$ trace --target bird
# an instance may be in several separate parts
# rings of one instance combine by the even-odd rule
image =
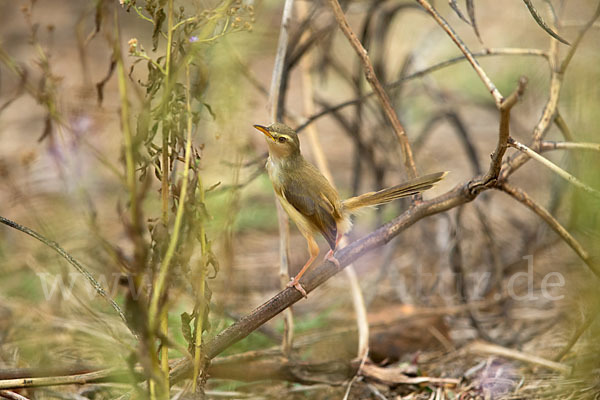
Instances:
[[[340,267],[339,261],[335,258],[334,253],[342,237],[351,227],[351,215],[364,208],[385,204],[397,199],[417,194],[430,188],[445,177],[448,172],[438,172],[412,179],[395,186],[342,200],[337,190],[319,171],[315,166],[305,160],[301,153],[299,139],[295,130],[279,121],[268,126],[254,125],[252,126],[263,133],[267,143],[269,155],[266,164],[266,169],[276,195],[281,205],[307,242],[310,257],[297,275],[290,280],[286,287],[294,287],[306,298],[306,292],[300,283],[300,279],[319,255],[319,247],[314,237],[317,232],[325,238],[330,248],[325,258]]]

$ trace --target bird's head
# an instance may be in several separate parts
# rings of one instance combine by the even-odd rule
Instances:
[[[267,142],[271,158],[278,160],[285,160],[300,155],[300,146],[297,134],[293,129],[282,123],[276,122],[269,126],[254,125],[255,128],[263,133]]]

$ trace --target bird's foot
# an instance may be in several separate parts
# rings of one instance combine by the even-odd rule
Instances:
[[[304,298],[307,298],[307,293],[300,283],[299,284],[299,280],[297,278],[293,278],[287,283],[287,287],[289,288],[293,287],[297,290],[302,294]]]
[[[330,251],[326,254],[325,259],[331,262],[336,265],[338,269],[341,269],[341,266],[338,260],[334,257],[333,252],[334,254],[333,250],[328,250]]]

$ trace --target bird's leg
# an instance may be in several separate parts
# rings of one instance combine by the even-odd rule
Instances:
[[[342,268],[339,262],[334,256],[334,252],[337,248],[337,247],[343,236],[344,235],[338,232],[334,249],[330,249],[327,254],[326,253],[325,259],[330,261],[337,266],[338,269]]]
[[[306,235],[305,237],[307,241],[310,257],[298,274],[287,284],[287,287],[295,287],[306,299],[307,294],[303,287],[300,285],[299,281],[302,276],[317,257],[319,253],[319,248],[317,244],[312,235]]]

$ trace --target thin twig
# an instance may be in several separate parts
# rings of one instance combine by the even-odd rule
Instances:
[[[44,377],[22,378],[0,380],[0,389],[13,389],[31,387],[52,386],[74,384],[83,384],[107,378],[114,375],[120,371],[116,367],[102,370],[72,375]]]
[[[499,107],[500,111],[500,119],[498,141],[495,149],[491,156],[491,161],[487,172],[480,182],[487,187],[495,185],[498,179],[501,169],[502,162],[507,146],[508,141],[510,137],[510,113],[512,108],[523,93],[527,84],[527,79],[522,76],[519,80],[517,87],[510,96],[503,100]],[[475,192],[482,190],[483,186],[474,186],[470,189]]]
[[[594,23],[600,16],[600,3],[599,1],[597,7],[594,13],[590,19],[582,28],[579,32],[577,37],[570,48],[568,53],[563,61],[560,66],[560,72],[564,74],[574,55],[586,32],[592,27]]]
[[[0,390],[0,397],[5,398],[11,400],[29,400],[28,398],[12,391],[6,390]]]
[[[597,266],[593,264],[589,254],[581,245],[556,219],[544,208],[539,205],[524,192],[517,188],[515,188],[504,182],[496,188],[505,192],[532,210],[546,222],[578,255],[586,264],[596,276],[600,277],[600,271]]]
[[[417,176],[416,168],[411,149],[406,133],[395,112],[391,104],[389,97],[378,79],[375,73],[366,51],[350,27],[346,19],[342,9],[337,0],[328,0],[337,22],[340,28],[361,60],[365,71],[365,77],[380,101],[386,116],[391,124],[400,143],[408,176],[412,178]]]
[[[489,354],[511,359],[518,360],[523,362],[537,365],[568,375],[572,369],[570,366],[549,360],[530,354],[525,353],[515,350],[492,344],[477,341],[468,346],[468,351],[474,353],[480,353]]]
[[[554,357],[554,361],[559,362],[565,357],[583,334],[593,323],[599,315],[597,312],[592,312],[586,316],[584,321],[576,330],[573,335],[563,349]]]
[[[581,150],[600,151],[600,143],[570,142],[544,141],[542,141],[540,149],[541,151],[558,150]]]
[[[577,187],[594,196],[600,199],[600,191],[596,190],[582,182],[575,177],[547,159],[526,146],[509,137],[509,145],[517,149],[533,159],[539,162],[543,165],[557,174],[564,179]]]
[[[269,93],[268,108],[269,108],[272,121],[278,121],[278,99],[280,95],[281,80],[284,66],[288,41],[288,30],[291,19],[294,0],[286,0],[284,4],[278,42]]]
[[[426,68],[407,75],[397,81],[385,85],[384,87],[388,90],[394,89],[400,87],[402,83],[419,78],[436,71],[463,61],[467,60],[463,54],[462,56],[451,58]],[[506,48],[494,48],[471,54],[476,58],[492,56],[512,55],[515,56],[531,56],[542,57],[548,59],[548,53],[544,51],[536,49]],[[340,103],[336,105],[327,108],[315,114],[310,116],[307,120],[297,127],[297,132],[301,131],[314,121],[330,113],[335,112],[343,108],[365,101],[371,97],[376,93],[372,91],[358,98]]]
[[[551,68],[551,72],[549,88],[549,96],[540,119],[533,132],[533,138],[531,148],[535,151],[539,150],[540,143],[547,132],[558,113],[557,108],[565,72],[583,37],[600,15],[600,1],[596,11],[590,20],[580,31],[578,36],[569,50],[568,54],[560,65],[558,61],[558,45],[556,40],[551,40],[550,44],[549,59]],[[508,157],[504,162],[500,179],[504,180],[524,164],[530,158],[525,154],[517,154],[512,157]]]
[[[108,294],[96,279],[85,268],[81,263],[67,252],[57,243],[46,238],[45,237],[29,228],[10,220],[0,216],[0,222],[8,226],[18,230],[40,241],[57,252],[60,255],[64,258],[82,274],[89,282],[99,295],[103,297],[112,307],[118,314],[127,327],[136,338],[138,338],[137,334],[131,329],[123,312],[119,306]]]
[[[444,19],[431,5],[427,0],[416,0],[434,19],[450,37],[453,40],[472,66],[494,99],[495,103],[499,110],[503,101],[503,97],[499,91],[476,60],[471,52],[456,33]]]

